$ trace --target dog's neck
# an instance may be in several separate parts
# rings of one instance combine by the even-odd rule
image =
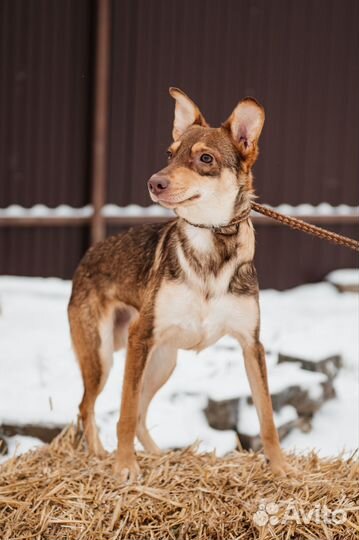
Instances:
[[[181,219],[177,221],[176,234],[178,241],[176,249],[176,254],[180,266],[185,276],[192,276],[195,283],[202,282],[203,288],[219,276],[227,276],[229,282],[224,286],[228,288],[230,280],[238,266],[243,263],[249,263],[253,260],[255,247],[253,227],[249,218],[235,226],[236,230],[235,234],[221,234],[214,232],[210,229],[195,227]]]
[[[195,220],[190,219],[190,216],[185,215],[179,216],[188,224],[198,228],[210,230],[214,234],[230,236],[237,234],[241,223],[249,218],[251,211],[251,202],[254,194],[250,191],[245,191],[239,190],[236,196],[234,203],[224,217],[222,222],[218,223],[218,215],[215,222],[211,223],[213,217],[209,214],[206,218],[203,223],[199,221],[197,215]]]
[[[205,282],[209,276],[217,275],[224,266],[234,264],[238,262],[249,262],[253,260],[255,243],[253,227],[249,218],[251,207],[252,194],[248,192],[238,195],[231,218],[224,226],[214,226],[194,224],[182,217],[177,222],[177,235],[179,242],[180,261],[182,266],[190,265],[198,276],[202,276]]]
[[[212,233],[220,235],[230,236],[238,234],[239,228],[241,223],[249,218],[251,212],[251,208],[245,208],[241,213],[236,215],[228,224],[219,226],[199,224],[194,224],[184,218],[182,218],[185,222],[194,227],[210,230]]]

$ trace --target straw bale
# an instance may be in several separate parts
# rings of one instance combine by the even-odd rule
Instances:
[[[0,540],[164,540],[168,539],[189,540],[247,540],[254,539],[353,540],[359,538],[359,465],[356,456],[346,459],[341,456],[331,459],[319,459],[314,452],[304,456],[290,455],[289,459],[298,472],[295,479],[275,479],[260,453],[236,452],[219,459],[213,454],[199,454],[194,447],[178,451],[171,451],[159,457],[140,454],[139,459],[143,475],[140,481],[134,484],[121,484],[112,473],[113,455],[100,459],[88,456],[74,427],[70,427],[55,439],[51,444],[9,460],[0,469]],[[313,519],[308,524],[292,521],[284,524],[282,517],[289,500],[307,512],[319,505],[345,510],[348,519],[343,523],[326,523]],[[264,507],[272,518],[266,525],[255,524],[254,515],[262,517]],[[273,502],[278,504],[276,517],[273,521]]]

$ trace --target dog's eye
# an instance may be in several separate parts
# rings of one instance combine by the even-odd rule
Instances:
[[[172,152],[169,150],[165,153],[167,154],[167,159],[170,160],[173,156]]]
[[[210,155],[205,153],[201,155],[200,160],[201,161],[206,164],[209,164],[213,162],[213,157]]]

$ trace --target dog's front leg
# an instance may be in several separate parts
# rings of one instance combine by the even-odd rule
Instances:
[[[259,419],[261,437],[264,451],[269,460],[274,474],[283,476],[292,471],[292,467],[288,465],[281,449],[277,430],[274,423],[271,397],[269,391],[268,385],[265,352],[262,344],[258,341],[248,343],[241,340],[244,356],[246,370],[251,389],[253,401],[255,405]]]
[[[119,476],[122,481],[130,480],[131,481],[135,480],[139,474],[139,467],[136,459],[134,447],[134,440],[136,432],[139,410],[139,400],[144,370],[151,347],[152,343],[152,332],[148,329],[148,325],[141,318],[130,327],[123,385],[120,418],[117,426],[118,444],[118,448],[115,460],[114,470]]]

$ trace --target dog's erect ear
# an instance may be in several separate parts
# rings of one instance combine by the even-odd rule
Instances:
[[[175,142],[191,125],[198,125],[206,127],[208,125],[200,111],[193,101],[182,91],[174,87],[170,87],[169,90],[170,95],[174,98],[176,102],[173,128],[172,135]]]
[[[233,139],[236,144],[244,155],[251,153],[255,148],[262,130],[265,118],[264,108],[253,98],[248,97],[239,102],[238,104],[223,126],[224,127],[230,130]]]

